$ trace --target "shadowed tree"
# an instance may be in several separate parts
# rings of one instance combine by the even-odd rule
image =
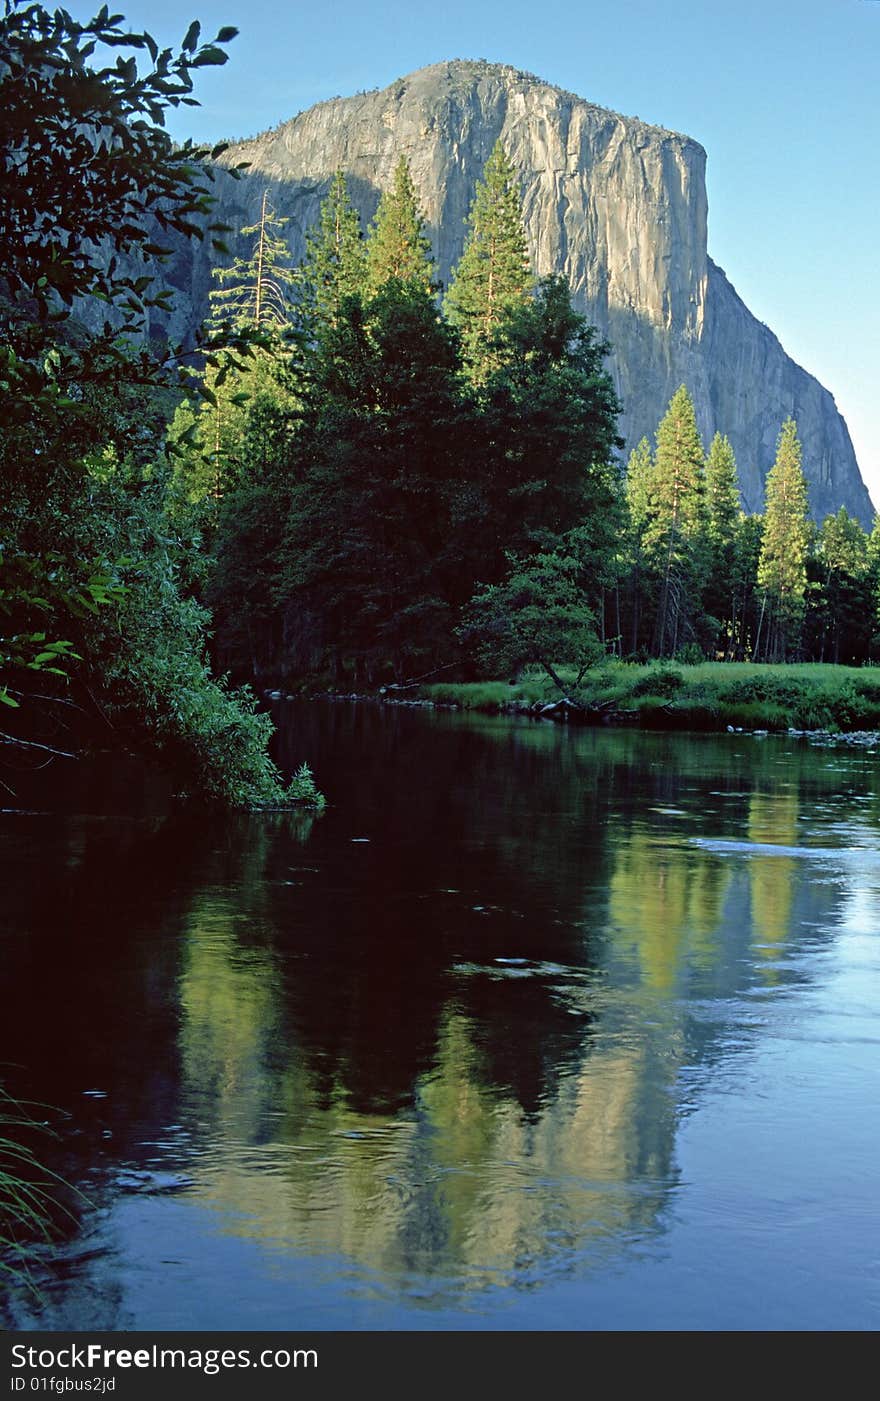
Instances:
[[[317,228],[310,231],[306,238],[306,257],[297,272],[299,313],[308,331],[320,335],[321,328],[338,326],[345,298],[364,295],[366,283],[366,247],[358,214],[350,200],[344,173],[337,170],[321,207]]]
[[[757,637],[759,620],[761,615],[761,600],[757,577],[763,529],[763,516],[742,514],[738,522],[733,562],[734,627],[732,641],[732,659],[744,660],[752,654]]]
[[[430,667],[450,634],[447,576],[456,541],[449,525],[450,484],[459,470],[457,360],[454,336],[439,317],[433,296],[419,283],[391,279],[369,302],[365,313],[358,299],[349,299],[334,330],[323,339],[300,449],[300,465],[293,484],[279,573],[278,600],[285,613],[292,665],[303,670],[327,668],[338,683],[348,674],[358,686],[384,678],[398,680]]]
[[[259,221],[241,229],[241,236],[251,241],[248,257],[236,257],[230,266],[213,268],[212,273],[221,285],[209,291],[209,326],[221,333],[228,326],[259,336],[260,344],[246,361],[206,367],[200,397],[185,399],[177,409],[168,435],[175,452],[174,489],[175,507],[184,501],[197,508],[190,516],[212,538],[221,502],[229,488],[257,467],[269,448],[266,442],[255,451],[254,424],[265,421],[265,412],[274,403],[289,403],[289,392],[282,393],[277,358],[284,332],[290,328],[293,312],[292,293],[298,273],[290,264],[290,252],[281,231],[288,221],[277,216],[268,203],[268,191],[263,192]]]
[[[643,438],[630,455],[627,465],[624,487],[624,495],[627,511],[627,527],[626,548],[631,604],[631,620],[630,651],[634,653],[639,649],[644,614],[648,612],[652,592],[649,562],[645,554],[644,538],[650,517],[649,498],[654,462],[648,438]]]
[[[561,544],[559,551],[535,554],[523,562],[509,556],[510,572],[502,583],[479,588],[470,605],[458,634],[489,676],[515,676],[526,665],[540,665],[564,695],[568,690],[557,669],[560,664],[573,664],[577,669],[576,689],[586,669],[600,659],[604,651],[597,637],[594,614],[586,604],[581,562]]]
[[[813,623],[813,651],[818,653],[818,660],[849,664],[865,658],[872,630],[869,546],[868,537],[858,521],[842,505],[837,514],[826,517],[819,533],[816,563],[819,573],[819,603]]]
[[[6,3],[0,24],[0,375],[4,387],[0,464],[1,611],[6,642],[0,638],[0,700],[13,717],[32,727],[60,713],[66,672],[78,703],[66,712],[120,747],[132,739],[165,751],[186,788],[238,804],[282,797],[281,784],[264,748],[272,726],[255,712],[255,699],[212,679],[206,653],[206,614],[179,586],[193,553],[163,512],[162,405],[192,382],[184,347],[156,347],[146,335],[148,308],[168,308],[168,293],[157,292],[151,268],[170,251],[160,240],[168,233],[204,238],[222,231],[211,220],[211,160],[221,154],[174,144],[164,127],[164,109],[191,101],[193,70],[226,62],[222,47],[237,31],[223,27],[212,42],[201,43],[199,23],[190,24],[177,55],[145,33],[133,33],[105,6],[86,24],[37,4]],[[23,752],[33,737],[3,731],[0,744]],[[60,637],[74,645],[59,654],[39,642]],[[254,341],[239,334],[232,340],[241,353]],[[219,368],[216,337],[205,355]],[[35,655],[16,645],[24,636]]]
[[[561,536],[579,528],[579,553],[590,561],[585,567],[594,592],[588,604],[597,611],[602,592],[616,578],[613,564],[620,533],[620,482],[612,460],[614,448],[622,445],[616,434],[617,399],[603,360],[609,348],[572,306],[570,291],[563,278],[543,279],[533,296],[509,312],[504,332],[509,352],[504,363],[489,376],[478,398],[477,432],[474,437],[475,476],[481,481],[488,510],[481,541],[478,578],[495,583],[506,570],[505,555],[509,550],[520,557],[557,550]]]

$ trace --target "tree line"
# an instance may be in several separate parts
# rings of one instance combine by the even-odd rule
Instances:
[[[445,295],[437,284],[416,192],[404,157],[365,234],[339,171],[332,181],[301,265],[292,267],[280,220],[264,199],[259,222],[245,231],[253,252],[217,272],[210,318],[229,314],[271,333],[274,342],[237,373],[208,376],[215,403],[181,406],[172,427],[177,505],[209,542],[205,592],[215,616],[220,664],[244,676],[356,689],[434,675],[445,669],[499,677],[538,662],[553,676],[560,661],[583,668],[603,656],[865,662],[877,648],[880,542],[842,509],[817,528],[810,520],[796,423],[782,424],[762,515],[743,512],[733,449],[720,432],[704,450],[688,389],[677,390],[651,444],[643,438],[623,467],[615,458],[617,401],[603,360],[609,348],[574,310],[562,278],[536,280],[529,266],[517,178],[499,141],[476,188],[462,255]]]
[[[858,664],[874,659],[880,639],[880,528],[868,533],[843,507],[817,527],[811,520],[796,423],[790,418],[781,426],[775,461],[765,481],[765,512],[751,515],[742,510],[735,455],[727,437],[717,432],[705,454],[688,390],[679,388],[657,430],[655,450],[644,438],[629,456],[624,484],[627,526],[613,602],[613,649],[622,655],[781,662],[796,660]],[[612,605],[606,600],[606,628],[612,632]]]

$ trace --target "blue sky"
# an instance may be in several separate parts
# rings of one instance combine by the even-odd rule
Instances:
[[[790,354],[829,388],[848,423],[864,478],[880,509],[880,286],[877,231],[880,212],[880,2],[876,0],[520,0],[453,0],[427,8],[412,0],[330,0],[289,5],[271,0],[192,0],[185,11],[177,0],[120,0],[119,8],[133,26],[146,27],[164,44],[178,43],[191,17],[200,19],[206,33],[229,23],[240,30],[225,68],[201,70],[196,91],[203,106],[182,110],[169,124],[174,134],[204,141],[252,135],[323,99],[381,86],[419,67],[448,58],[482,58],[523,68],[601,105],[689,134],[708,152],[709,249],[755,315],[770,326]],[[67,5],[80,18],[99,6]]]

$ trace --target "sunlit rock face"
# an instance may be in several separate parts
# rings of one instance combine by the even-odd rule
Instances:
[[[335,170],[342,169],[366,225],[401,153],[407,157],[426,214],[440,278],[446,285],[463,246],[466,216],[485,161],[499,136],[520,176],[526,228],[535,268],[540,275],[561,271],[571,283],[577,305],[614,346],[610,365],[623,406],[621,426],[628,450],[644,435],[651,439],[672,395],[684,381],[694,399],[705,442],[717,429],[729,435],[736,452],[746,509],[759,510],[781,423],[789,414],[798,421],[813,514],[819,519],[843,505],[867,524],[873,515],[848,433],[830,393],[787,356],[775,336],[748,311],[723,273],[707,255],[707,207],[704,148],[691,139],[603,109],[510,67],[455,60],[425,68],[379,91],[323,102],[272,131],[232,147],[224,160],[251,164],[241,182],[219,177],[220,216],[235,228],[255,222],[263,190],[269,186],[277,212],[285,217],[292,254],[297,260]],[[192,294],[192,310],[182,306],[176,329],[185,332],[202,312],[210,283],[209,254],[200,246],[179,256],[170,280]]]

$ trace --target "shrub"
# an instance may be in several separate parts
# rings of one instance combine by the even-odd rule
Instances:
[[[638,697],[651,695],[659,697],[670,698],[676,694],[684,684],[684,678],[679,671],[669,667],[651,667],[645,675],[637,679],[633,685],[630,694],[634,697]]]

